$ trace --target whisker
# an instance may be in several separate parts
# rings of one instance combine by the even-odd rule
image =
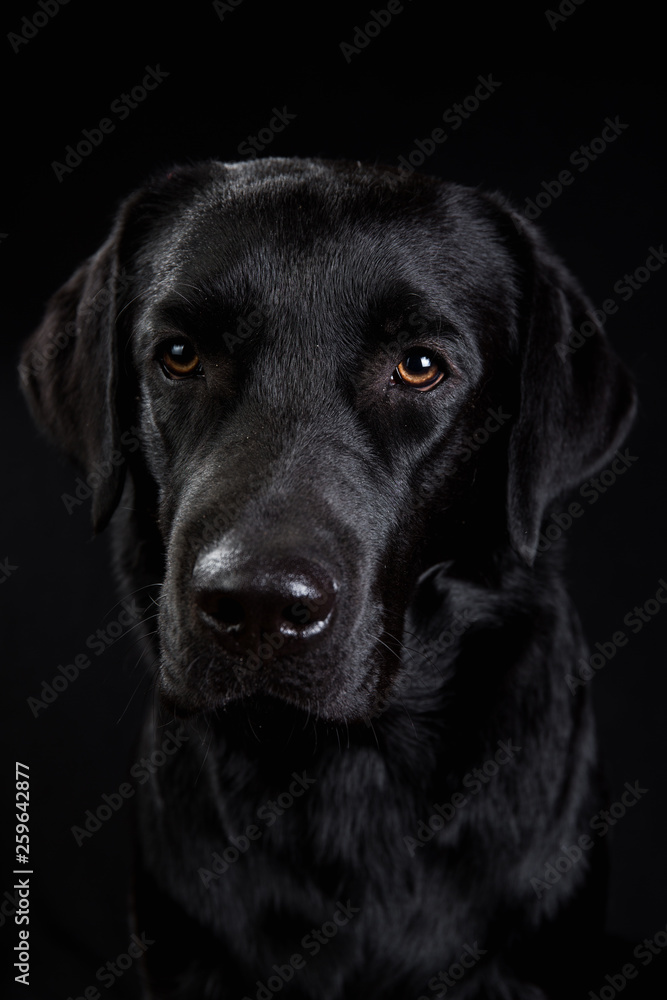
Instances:
[[[445,675],[443,674],[441,669],[438,665],[427,653],[422,650],[413,650],[409,647],[404,645],[403,648],[413,652],[417,655],[422,657],[422,661],[426,663],[431,667],[434,667],[435,669],[440,675],[443,680],[445,679]],[[385,630],[385,634],[399,642],[400,640]],[[423,679],[419,678],[419,675],[416,675],[416,679],[419,679],[423,684]]]
[[[383,640],[378,636],[373,636],[374,641],[384,646],[400,661],[402,661],[402,658],[398,652],[397,652]]]
[[[116,726],[121,722],[130,706],[130,705],[141,685],[147,681],[152,684],[152,680],[145,675],[143,675],[135,687],[126,704],[126,705],[121,714],[116,721]],[[134,666],[135,670],[141,659],[141,655]]]
[[[162,587],[164,584],[157,584],[149,583],[137,588],[131,592],[122,596],[104,615],[102,619],[104,621],[118,607],[123,604],[123,602],[131,600],[136,595],[140,593],[140,592],[149,588],[158,587]]]
[[[194,784],[197,785],[202,772],[205,766],[211,746],[212,740],[209,740],[208,746],[207,744],[201,766],[196,776]],[[202,740],[202,744],[203,746],[206,733]],[[208,734],[208,728],[207,731]]]
[[[148,291],[141,291],[130,300],[120,309],[116,315],[115,322],[114,326],[118,327],[118,321],[122,315],[124,311],[128,308],[135,302],[143,297],[147,297],[149,293]]]

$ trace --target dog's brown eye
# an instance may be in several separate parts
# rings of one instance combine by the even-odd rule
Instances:
[[[164,345],[161,355],[163,369],[167,375],[173,378],[184,378],[201,373],[201,361],[189,342],[176,340]]]
[[[420,347],[416,347],[407,352],[391,377],[393,384],[400,382],[410,387],[423,391],[432,389],[446,377],[447,373],[444,363],[430,350]]]

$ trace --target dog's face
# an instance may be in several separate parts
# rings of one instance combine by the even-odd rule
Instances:
[[[508,562],[529,566],[546,506],[602,464],[625,432],[633,405],[630,384],[598,328],[577,351],[567,347],[571,329],[586,319],[586,303],[564,268],[543,249],[537,236],[499,200],[425,178],[345,164],[270,160],[234,165],[210,164],[173,172],[127,200],[108,243],[61,289],[23,356],[22,373],[35,413],[86,471],[123,443],[126,427],[138,427],[141,454],[116,463],[97,489],[93,514],[100,527],[116,505],[128,464],[134,504],[154,518],[165,565],[159,617],[161,690],[174,705],[189,711],[216,708],[241,699],[269,696],[336,722],[370,716],[400,668],[405,616],[421,573],[444,560],[466,576],[491,575]],[[76,322],[76,336],[62,336],[68,322]]]

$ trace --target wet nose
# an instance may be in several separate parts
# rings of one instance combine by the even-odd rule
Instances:
[[[194,603],[200,620],[215,633],[217,640],[234,655],[256,652],[262,643],[269,643],[277,656],[305,652],[330,628],[336,601],[337,584],[331,573],[320,564],[303,558],[289,557],[271,562],[258,558],[243,560],[236,558],[230,559],[226,552],[213,550],[199,557],[193,571]]]

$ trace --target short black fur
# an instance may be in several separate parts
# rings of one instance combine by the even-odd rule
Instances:
[[[390,169],[313,160],[268,159],[238,164],[205,163],[160,175],[123,203],[107,242],[54,297],[23,355],[20,375],[35,418],[86,473],[98,469],[92,515],[98,531],[112,518],[117,573],[123,594],[147,587],[159,609],[157,642],[146,637],[159,700],[147,716],[140,753],[159,751],[170,733],[180,745],[140,791],[135,926],[155,942],[145,955],[146,997],[174,1000],[281,996],[314,1000],[393,1000],[446,995],[448,974],[460,999],[569,997],[604,916],[603,861],[592,850],[547,890],[535,886],[548,864],[587,830],[599,798],[593,722],[585,688],[572,693],[564,681],[585,646],[561,578],[559,546],[539,544],[544,517],[577,485],[607,463],[627,433],[635,407],[632,383],[599,327],[575,350],[567,339],[590,315],[589,302],[538,233],[501,197]],[[443,379],[425,392],[400,380],[400,363],[417,355],[435,363]],[[169,369],[171,346],[199,357],[200,367],[181,379]]]

